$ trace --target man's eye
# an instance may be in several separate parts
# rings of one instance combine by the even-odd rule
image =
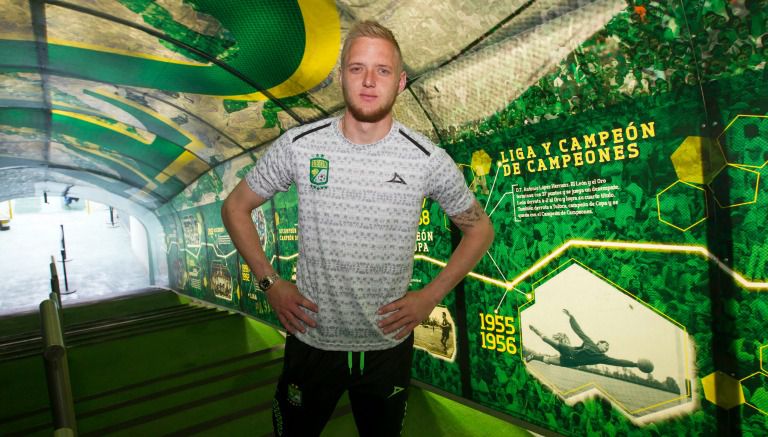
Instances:
[[[387,69],[379,69],[379,74],[383,75],[387,75],[391,72]]]
[[[361,71],[362,70],[361,67],[351,67],[350,66],[349,71],[353,73],[357,73]]]

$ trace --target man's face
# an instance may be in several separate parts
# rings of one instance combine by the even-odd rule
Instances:
[[[341,76],[343,93],[348,112],[358,121],[372,123],[382,120],[389,114],[397,96],[405,88],[406,78],[406,73],[400,70],[400,64],[396,50],[390,42],[377,38],[360,37],[352,41],[347,53],[347,59],[343,61]]]

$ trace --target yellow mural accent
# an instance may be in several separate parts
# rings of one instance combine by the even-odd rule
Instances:
[[[725,409],[730,409],[744,403],[745,399],[741,384],[739,381],[720,371],[716,371],[708,375],[701,379],[705,397],[709,401]]]
[[[144,113],[153,118],[162,122],[177,131],[190,141],[189,143],[181,145],[187,150],[182,152],[177,158],[155,176],[154,179],[161,183],[165,182],[171,177],[175,176],[189,164],[199,159],[193,152],[197,152],[206,148],[205,144],[201,142],[199,138],[184,129],[167,117],[147,107],[138,104],[130,100],[114,94],[102,89],[98,89],[93,92],[100,95],[108,99],[115,100]]]
[[[184,151],[172,162],[164,169],[160,173],[155,176],[155,178],[158,182],[163,183],[167,181],[171,177],[175,175],[182,170],[189,164],[199,159],[193,154],[187,151]]]
[[[569,249],[574,248],[597,248],[621,250],[631,250],[670,253],[685,253],[700,256],[713,262],[743,288],[754,290],[768,290],[768,282],[751,281],[732,269],[725,263],[703,246],[642,242],[607,241],[591,240],[569,240],[562,245],[538,261],[529,268],[510,281],[503,281],[476,273],[471,271],[467,276],[471,277],[507,290],[515,290],[515,287]],[[423,255],[415,255],[414,260],[425,261],[441,267],[446,267],[446,262]]]
[[[333,69],[336,63],[340,49],[340,42],[341,38],[339,17],[334,2],[329,0],[297,0],[304,20],[306,45],[300,65],[292,75],[282,83],[267,90],[272,96],[278,98],[289,97],[311,89],[326,79]],[[220,96],[234,100],[268,100],[262,92],[236,96]]]
[[[154,135],[151,134],[153,138],[149,139],[136,132],[133,132],[128,129],[128,126],[122,123],[108,123],[102,118],[98,117],[74,112],[55,109],[51,111],[54,114],[76,119],[90,123],[118,133],[124,135],[144,144],[151,144],[154,140]]]
[[[699,184],[706,184],[712,181],[717,174],[726,166],[726,160],[722,148],[717,141],[710,138],[697,136],[688,136],[672,154],[671,158],[676,174],[681,181]]]
[[[131,107],[148,115],[162,122],[183,135],[190,141],[187,145],[181,145],[189,151],[195,152],[206,148],[206,145],[201,142],[196,136],[186,131],[176,123],[167,117],[155,111],[148,107],[140,105],[130,100],[109,92],[103,89],[95,89],[93,92],[109,99],[118,101],[121,103]]]

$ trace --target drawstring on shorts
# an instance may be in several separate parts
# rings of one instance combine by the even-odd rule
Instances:
[[[355,352],[349,351],[348,354],[348,367],[350,375],[352,375],[353,371],[353,353]],[[366,352],[362,351],[359,356],[360,356],[359,367],[360,374],[362,375],[364,371],[364,359],[365,353]]]

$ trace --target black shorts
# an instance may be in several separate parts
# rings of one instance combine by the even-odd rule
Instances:
[[[413,351],[413,334],[392,349],[363,352],[325,351],[306,345],[290,334],[286,339],[283,372],[279,380],[273,404],[273,427],[276,436],[319,436],[331,416],[340,397],[348,389],[354,419],[361,436],[400,436],[405,415]]]

